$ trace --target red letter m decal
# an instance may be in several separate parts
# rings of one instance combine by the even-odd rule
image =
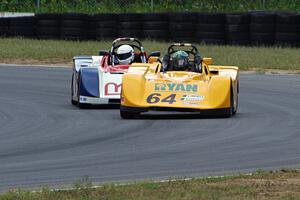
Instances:
[[[120,93],[121,84],[118,85],[118,84],[111,82],[107,83],[106,83],[104,88],[105,90],[105,95],[119,95]]]

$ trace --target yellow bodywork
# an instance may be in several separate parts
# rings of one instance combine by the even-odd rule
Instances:
[[[233,105],[235,113],[237,109],[238,95],[238,87],[239,71],[238,67],[232,66],[221,66],[209,65],[213,62],[211,58],[204,58],[202,64],[203,72],[199,73],[186,71],[173,71],[161,72],[161,63],[141,64],[132,64],[129,69],[128,73],[124,74],[122,82],[121,105],[122,107],[135,108],[143,108],[147,109],[163,107],[164,108],[183,108],[199,110],[222,109],[229,108]]]

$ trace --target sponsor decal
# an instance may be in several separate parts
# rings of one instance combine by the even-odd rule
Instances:
[[[185,101],[195,102],[196,101],[202,101],[204,98],[204,96],[200,95],[189,95],[185,94],[185,96],[184,94],[180,100]]]
[[[155,83],[155,91],[165,92],[163,91],[170,92],[197,92],[198,90],[198,85],[194,84],[190,84],[174,83]]]
[[[161,94],[157,93],[153,93],[149,95],[146,100],[147,100],[147,103],[152,104],[160,103],[161,102],[165,103],[172,104],[177,101],[174,99],[176,98],[176,94],[172,94],[164,98],[161,98]]]
[[[80,101],[82,102],[87,101],[87,98],[85,97],[81,97],[80,95]]]
[[[104,87],[104,91],[105,95],[119,95],[121,92],[121,84],[119,84],[112,82],[108,82],[110,83],[106,83]]]
[[[183,104],[186,105],[192,106],[196,106],[199,105],[195,102],[192,102],[184,101]]]

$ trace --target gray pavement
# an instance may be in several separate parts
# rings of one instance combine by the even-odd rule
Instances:
[[[196,115],[161,113],[150,113],[137,120],[121,120],[118,109],[89,109],[81,110],[70,104],[70,90],[71,68],[60,68],[16,67],[0,67],[0,191],[18,187],[27,188],[35,188],[45,185],[52,187],[71,186],[76,181],[88,175],[94,183],[157,179],[167,179],[171,177],[190,177],[208,175],[217,175],[241,172],[248,172],[258,169],[277,169],[285,167],[300,167],[300,75],[252,75],[242,74],[240,78],[240,92],[239,111],[235,117],[223,119],[210,119],[200,118]]]

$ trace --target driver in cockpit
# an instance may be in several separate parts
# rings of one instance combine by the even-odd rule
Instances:
[[[116,56],[115,59],[115,64],[124,65],[131,64],[134,60],[134,49],[129,45],[121,45],[117,50]]]
[[[187,52],[180,50],[173,53],[169,58],[169,55],[166,55],[163,60],[163,71],[191,71],[191,66],[189,62],[189,56]]]

